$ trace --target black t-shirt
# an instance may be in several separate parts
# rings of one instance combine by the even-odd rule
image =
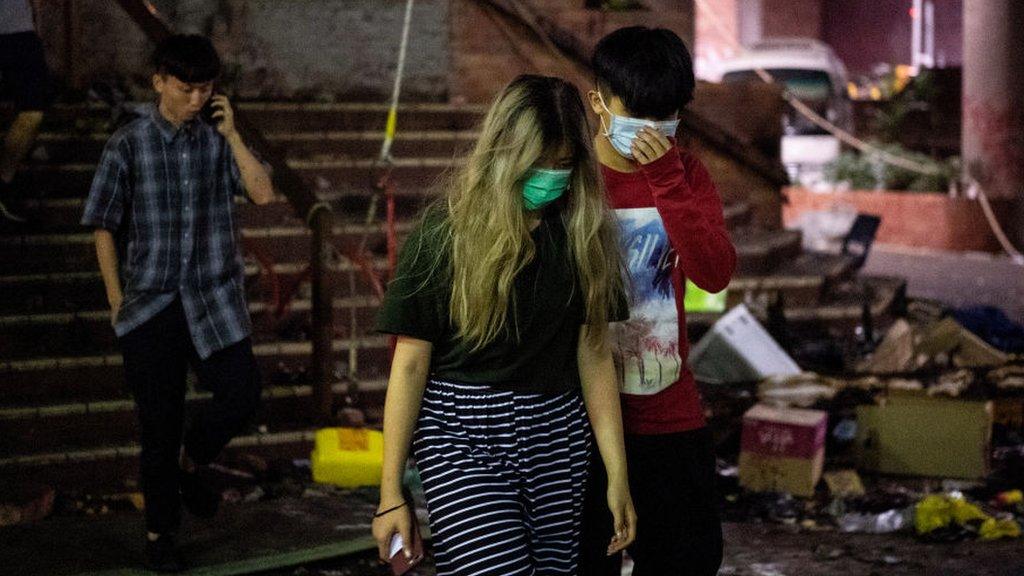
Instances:
[[[576,353],[580,330],[585,321],[585,305],[576,276],[564,226],[556,211],[545,216],[531,234],[536,246],[536,257],[516,276],[505,332],[486,346],[474,352],[466,342],[460,339],[450,318],[449,305],[451,293],[450,254],[441,250],[437,227],[440,217],[429,217],[408,238],[400,256],[394,280],[390,284],[378,315],[376,328],[378,332],[407,336],[432,342],[431,378],[447,382],[483,384],[499,389],[527,393],[558,393],[578,388],[580,384]],[[629,314],[624,303],[616,307],[624,314]]]

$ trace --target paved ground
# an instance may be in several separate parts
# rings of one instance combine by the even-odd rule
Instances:
[[[778,525],[729,523],[725,527],[726,544],[725,560],[718,576],[901,576],[905,575],[938,576],[1021,576],[1024,572],[1024,546],[1018,540],[988,543],[968,542],[953,544],[923,544],[908,536],[847,535],[836,532],[795,532]],[[328,562],[284,570],[268,572],[266,576],[350,576],[388,573],[377,568],[371,554],[341,562]],[[417,571],[418,576],[434,576],[433,567],[425,566]],[[627,576],[631,573],[627,567],[622,574]]]
[[[314,488],[303,496],[287,496],[266,501],[225,504],[215,520],[186,520],[179,542],[191,565],[198,567],[207,575],[255,574],[281,563],[309,562],[316,559],[364,549],[369,538],[369,520],[376,507],[376,491],[338,492]],[[139,573],[143,545],[142,515],[133,511],[119,511],[101,516],[90,516],[68,512],[61,513],[35,524],[0,529],[0,574],[15,576],[129,575]]]
[[[886,245],[875,245],[862,272],[863,274],[902,276],[908,280],[908,296],[932,299],[957,307],[969,305],[990,305],[1002,308],[1008,316],[1024,324],[1024,266],[1015,265],[1008,257],[974,253],[959,253],[930,251]]]
[[[368,518],[373,508],[373,494],[332,492],[283,497],[269,501],[227,505],[216,521],[189,522],[181,540],[185,551],[199,568],[193,575],[260,574],[268,576],[354,576],[388,574],[377,567],[374,552],[358,552],[367,549]],[[1019,576],[1024,575],[1024,545],[1019,540],[988,543],[971,541],[949,544],[926,544],[906,535],[848,535],[833,531],[799,532],[790,526],[754,523],[730,523],[725,526],[726,554],[720,576],[836,576],[924,575]],[[60,515],[34,525],[0,529],[0,573],[22,576],[121,575],[139,574],[141,516],[135,512],[120,512],[104,516]],[[332,553],[354,552],[339,559],[317,560]],[[431,576],[436,572],[428,564],[417,574]],[[290,560],[289,567],[278,564],[282,559]]]

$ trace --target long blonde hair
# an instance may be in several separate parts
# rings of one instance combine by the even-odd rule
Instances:
[[[537,255],[521,191],[524,178],[544,155],[566,146],[572,155],[572,175],[569,189],[559,203],[572,257],[572,263],[584,304],[591,345],[604,339],[610,312],[623,302],[623,276],[615,229],[604,195],[585,111],[577,88],[558,78],[524,75],[513,80],[494,101],[481,125],[480,136],[463,166],[453,171],[443,186],[443,217],[435,232],[442,234],[439,243],[451,256],[449,274],[451,280],[450,317],[460,336],[476,351],[497,339],[507,328],[515,278]]]

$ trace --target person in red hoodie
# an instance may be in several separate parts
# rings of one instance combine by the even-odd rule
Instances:
[[[591,59],[596,81],[588,101],[601,123],[594,143],[610,202],[620,223],[620,240],[633,289],[630,320],[613,324],[616,363],[619,373],[630,485],[638,517],[636,540],[628,551],[634,562],[633,575],[715,575],[722,560],[722,535],[715,489],[715,455],[694,378],[687,366],[688,345],[684,305],[686,280],[713,294],[726,288],[735,270],[737,257],[725,226],[721,200],[706,168],[694,155],[675,144],[679,111],[692,100],[695,83],[691,56],[680,38],[670,30],[631,26],[612,32],[599,42]],[[601,466],[592,465],[585,508],[581,572],[584,576],[620,574],[621,556],[605,554],[610,536],[604,499],[605,482]]]

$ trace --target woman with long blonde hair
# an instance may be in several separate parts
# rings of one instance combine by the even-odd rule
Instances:
[[[622,319],[627,312],[614,226],[605,202],[584,109],[577,89],[561,79],[520,75],[497,96],[482,124],[480,137],[465,163],[445,181],[443,199],[430,209],[407,241],[378,318],[378,331],[397,335],[384,413],[384,459],[380,503],[372,525],[382,560],[387,560],[393,536],[401,535],[409,555],[415,529],[401,485],[411,443],[429,509],[434,555],[439,575],[486,574],[575,574],[588,457],[595,439],[609,476],[607,499],[615,526],[608,553],[618,552],[633,541],[636,519],[628,487],[616,375],[607,339],[607,322]]]

